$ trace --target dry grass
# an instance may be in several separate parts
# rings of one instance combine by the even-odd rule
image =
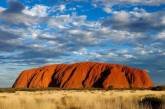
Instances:
[[[143,90],[139,91],[123,90],[125,91],[115,90],[108,91],[102,90],[89,90],[91,91],[85,90],[51,90],[49,91],[37,91],[33,92],[25,91],[17,91],[14,93],[0,93],[0,109],[155,109],[155,107],[153,106],[157,106],[157,108],[156,109],[165,109],[165,91],[159,91]],[[158,104],[156,105],[153,104]]]

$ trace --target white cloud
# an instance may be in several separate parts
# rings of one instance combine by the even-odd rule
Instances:
[[[133,32],[131,32],[123,30],[117,30],[105,27],[100,27],[102,28],[98,29],[98,33],[97,33],[99,36],[104,38],[108,40],[109,39],[113,40],[115,42],[122,42],[127,40],[132,41],[133,41],[141,37],[143,35],[141,33]]]
[[[32,47],[34,50],[34,48],[37,49],[42,49],[44,47],[42,45],[38,44],[33,44],[29,46]]]
[[[31,35],[33,39],[36,39],[38,36],[38,32],[34,30],[34,31],[31,32]]]
[[[83,16],[71,15],[58,15],[60,16],[56,16],[49,19],[48,24],[50,27],[54,27],[62,29],[67,28],[72,26],[70,25],[74,26],[78,26],[87,25],[86,21],[85,23],[86,17],[87,16],[81,15]]]
[[[63,4],[59,6],[59,9],[62,13],[66,8],[67,7]]]
[[[106,5],[104,6],[111,4],[109,3],[113,4],[117,4],[124,3],[122,4],[127,3],[141,4],[150,5],[159,5],[165,3],[165,1],[163,0],[93,0],[94,3],[98,5],[103,4],[101,5]]]
[[[83,43],[84,45],[88,45],[92,44],[95,45],[100,43],[106,40],[110,40],[116,42],[122,42],[127,40],[132,41],[133,41],[143,36],[141,33],[135,32],[130,32],[125,30],[121,30],[111,29],[112,28],[102,26],[100,21],[88,21],[86,20],[86,16],[68,15],[62,15],[54,17],[53,17],[49,19],[48,23],[50,27],[61,33],[63,33],[63,38],[64,36],[75,41],[79,42],[79,43]],[[114,14],[117,16],[114,17],[122,22],[127,22],[124,20],[130,20],[128,19],[127,19],[129,15],[126,12],[122,11],[124,12],[116,13]],[[120,14],[118,15],[116,15],[116,14]]]
[[[54,27],[59,28],[61,29],[66,28],[67,25],[65,25],[71,21],[70,16],[71,15],[60,15],[62,16],[51,17],[53,18],[49,19],[48,24],[50,27]]]
[[[107,13],[111,13],[112,11],[111,7],[104,7],[103,10]]]
[[[27,8],[23,10],[23,13],[27,15],[40,17],[44,17],[48,15],[48,11],[49,7],[48,6],[40,5],[36,5],[30,9],[27,7],[25,7]]]
[[[111,27],[109,28],[115,29],[120,31],[123,30],[131,32],[147,33],[155,31],[159,32],[165,29],[164,20],[164,13],[162,11],[154,12],[146,12],[145,10],[141,9],[136,9],[132,11],[116,11],[112,12],[112,16],[108,17],[109,18],[104,19],[102,25],[106,27]]]
[[[73,54],[80,55],[86,55],[87,53],[87,49],[85,48],[81,48],[77,51],[73,51]]]
[[[123,56],[128,59],[131,58],[137,58],[131,54],[124,54]]]
[[[165,24],[165,15],[164,15],[161,20],[161,22],[164,26]]]
[[[162,48],[158,48],[154,46],[149,45],[151,46],[149,46],[146,45],[142,46],[137,46],[134,48],[133,48],[132,52],[133,50],[134,55],[138,56],[140,59],[140,57],[145,58],[142,56],[147,56],[145,57],[150,56],[152,56],[161,55],[164,50]]]
[[[90,31],[78,29],[73,29],[66,31],[69,33],[70,37],[71,37],[77,41],[85,44],[89,43],[93,44],[97,44],[99,41],[96,39],[99,37],[95,36],[95,35],[94,31]]]
[[[24,25],[29,26],[33,24],[39,23],[37,22],[39,21],[35,18],[31,16],[26,15],[21,13],[12,13],[8,14],[2,14],[4,15],[0,14],[0,19],[7,22],[11,24],[16,24],[17,25],[22,24],[22,27]]]
[[[165,31],[163,31],[159,33],[156,38],[158,39],[165,40]]]
[[[5,9],[6,8],[0,7],[0,13],[4,11]]]
[[[121,11],[119,12],[114,12],[114,16],[113,16],[115,20],[119,21],[120,22],[125,23],[129,22],[129,13],[125,11]]]

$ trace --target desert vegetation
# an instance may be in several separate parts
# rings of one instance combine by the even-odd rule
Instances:
[[[6,92],[0,93],[0,109],[165,109],[165,91],[161,91],[141,90],[122,90],[124,91],[118,90],[107,90],[109,91],[103,90],[62,90],[36,91],[30,90],[32,91],[13,91],[13,93]]]
[[[160,85],[162,86],[156,86],[151,88],[151,90],[156,90],[154,91],[158,90],[156,91],[165,90],[165,85]]]

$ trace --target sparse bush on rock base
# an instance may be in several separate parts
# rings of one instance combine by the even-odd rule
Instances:
[[[53,90],[51,91],[37,91],[33,92],[25,91],[17,91],[14,93],[0,93],[0,109],[165,109],[165,91],[154,91],[144,90],[134,91],[126,90],[122,91],[118,90],[107,91],[103,90],[89,90],[91,91],[85,90]]]

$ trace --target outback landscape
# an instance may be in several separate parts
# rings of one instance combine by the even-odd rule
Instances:
[[[0,0],[0,109],[165,109],[165,0]]]
[[[49,65],[42,67],[23,71],[18,77],[13,85],[13,88],[3,89],[0,90],[0,109],[37,109],[35,108],[44,109],[165,109],[165,92],[164,87],[153,87],[153,83],[146,71],[135,68],[129,67],[124,65],[95,62],[80,62],[82,63],[68,64],[59,64]]]

